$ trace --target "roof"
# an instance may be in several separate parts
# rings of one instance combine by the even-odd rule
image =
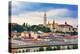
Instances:
[[[37,47],[38,45],[38,47],[48,45],[54,45],[52,46],[57,45],[66,45],[75,44],[79,44],[76,42],[70,42],[58,41],[41,41],[31,42],[27,42],[15,40],[12,41],[17,45],[15,45],[13,44],[12,48],[18,48],[23,47],[21,48],[27,47],[31,47],[29,48],[33,47]]]
[[[78,38],[78,35],[71,35],[73,36],[68,35],[63,37],[66,39],[74,39]]]
[[[57,25],[62,27],[67,26],[73,27],[72,26],[67,24],[68,25],[63,24],[59,24],[61,25]]]

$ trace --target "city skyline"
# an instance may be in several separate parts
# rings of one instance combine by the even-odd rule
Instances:
[[[8,22],[9,26],[9,36],[8,34],[9,38],[8,37],[9,41],[9,52],[12,53],[19,53],[32,52],[47,51],[63,50],[78,49],[78,6],[76,5],[61,4],[43,3],[32,2],[16,1],[12,1],[10,2],[9,3],[9,24]]]
[[[24,2],[12,2],[12,13],[11,17],[12,21],[11,19],[12,23],[24,24],[22,23],[26,22],[24,23],[29,23],[30,25],[37,24],[35,25],[39,24],[43,24],[44,11],[45,12],[46,12],[47,17],[48,21],[52,22],[54,20],[57,22],[55,23],[64,24],[66,20],[67,22],[69,22],[67,23],[75,27],[76,26],[78,25],[78,21],[77,23],[78,19],[76,18],[78,18],[77,14],[78,16],[77,11],[77,5],[68,5],[64,4],[66,5],[62,4],[54,4],[42,3],[38,3]]]

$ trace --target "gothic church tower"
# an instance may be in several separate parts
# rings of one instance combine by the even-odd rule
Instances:
[[[47,18],[46,13],[45,11],[44,16],[43,23],[45,27],[47,24]]]

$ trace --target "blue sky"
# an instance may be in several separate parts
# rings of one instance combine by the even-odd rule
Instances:
[[[35,24],[35,22],[34,22],[37,17],[40,20],[40,17],[42,19],[43,16],[45,11],[47,13],[47,17],[49,20],[53,20],[54,19],[58,21],[61,19],[61,20],[64,20],[67,21],[67,20],[75,20],[75,23],[77,24],[77,18],[79,17],[77,16],[78,15],[78,8],[77,5],[67,5],[67,4],[54,4],[54,3],[34,3],[34,2],[19,2],[20,1],[12,2],[12,18],[18,18],[18,20],[22,18],[30,18],[32,21],[30,21],[30,23],[33,22],[33,24]],[[32,16],[33,18],[30,18]],[[70,23],[72,22],[72,21]],[[35,15],[35,16],[34,16]],[[39,17],[39,18],[38,17]],[[35,18],[35,19],[34,19]],[[33,20],[32,19],[33,19]],[[24,21],[24,20],[23,20]],[[63,22],[62,22],[63,23]]]
[[[62,8],[67,9],[71,11],[72,12],[68,12],[70,13],[65,15],[68,16],[73,17],[77,17],[77,5],[70,5],[62,4],[58,4],[44,3],[39,3],[25,2],[14,2],[12,5],[12,15],[16,15],[21,14],[25,12],[32,12],[37,11],[41,12],[41,11],[45,12],[46,11],[47,13],[48,10]],[[17,3],[17,4],[16,5],[16,3]]]

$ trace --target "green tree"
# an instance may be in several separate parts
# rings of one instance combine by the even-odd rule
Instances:
[[[51,32],[51,31],[48,27],[36,25],[32,25],[31,28],[32,31],[36,32],[40,31],[45,32]]]
[[[26,26],[24,22],[22,25],[24,28]]]
[[[11,31],[23,32],[25,30],[21,25],[17,24],[11,24]]]

